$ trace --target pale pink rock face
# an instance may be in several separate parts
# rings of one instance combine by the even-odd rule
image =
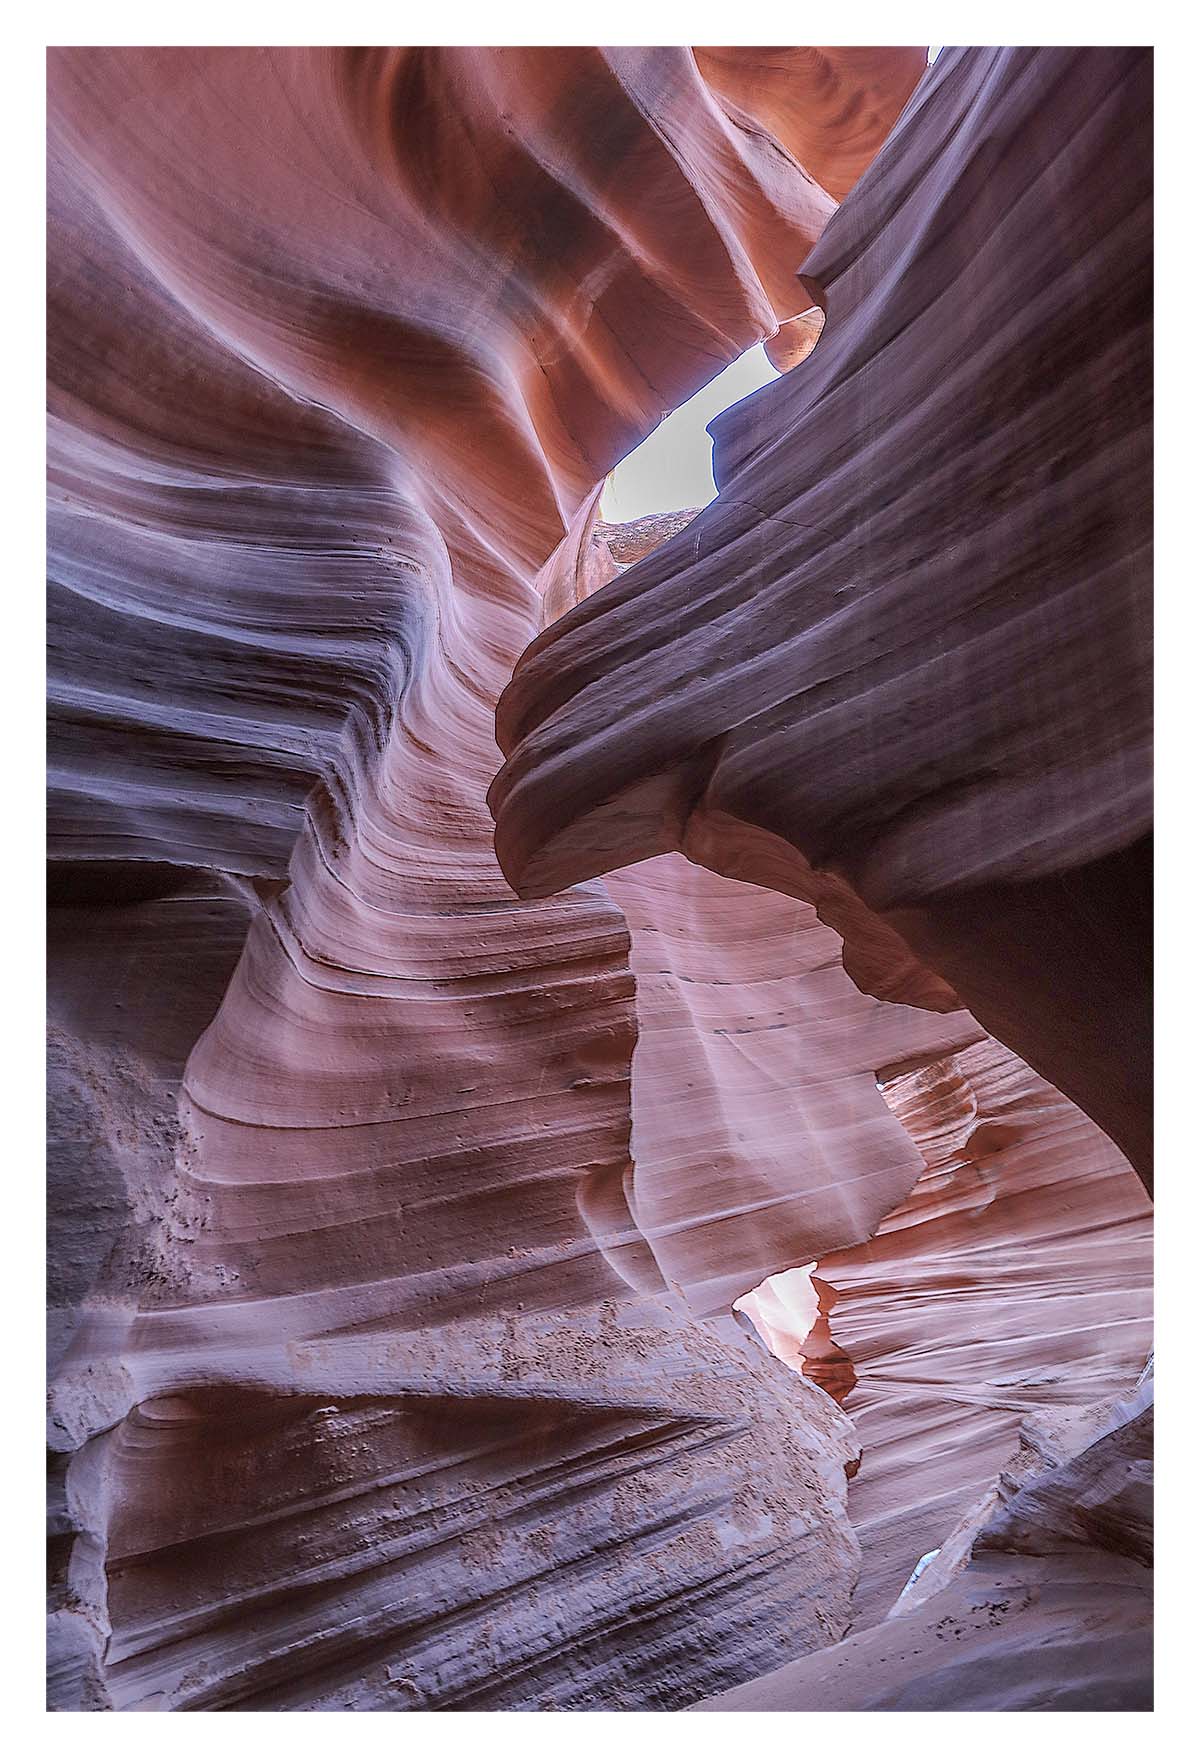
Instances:
[[[923,85],[923,49],[57,49],[50,54],[52,1350],[52,1702],[61,1709],[677,1709],[837,1644],[978,1501],[1048,1377],[1090,1406],[1133,1381],[1147,1348],[1148,1206],[1126,1162],[1091,1120],[982,1029],[964,998],[1122,1140],[1138,1091],[1133,1014],[1108,1014],[1130,1071],[1107,1118],[1070,983],[1027,1045],[1007,1024],[1028,1009],[1029,957],[1000,981],[1025,918],[1000,897],[995,940],[973,963],[975,885],[1055,887],[1069,905],[1031,944],[1106,898],[1138,901],[1141,734],[1136,678],[1113,683],[1074,579],[1053,614],[1078,614],[1096,712],[1043,622],[1044,669],[1016,650],[1031,691],[1059,676],[1075,806],[1037,740],[985,708],[973,731],[940,597],[962,556],[931,565],[920,615],[890,576],[911,662],[950,671],[945,796],[906,821],[921,761],[868,694],[834,702],[805,786],[864,785],[866,841],[842,862],[833,823],[752,807],[749,781],[695,790],[747,756],[740,729],[789,695],[745,665],[756,596],[798,569],[779,485],[806,483],[817,528],[887,529],[838,439],[839,376],[862,353],[883,458],[928,388],[1003,352],[936,320],[963,360],[877,347],[891,301],[991,269],[987,241],[946,221],[974,174],[950,138],[965,114],[1013,125],[1012,93],[1053,87],[1087,117],[1073,171],[1112,151],[1099,85],[1139,93],[1137,52],[945,52]],[[678,528],[597,532],[600,486],[614,462],[726,362],[775,332],[780,381],[723,422],[717,504]],[[1142,436],[1136,328],[1119,305],[1126,429],[1117,496],[1104,426],[1081,470],[1108,489],[1111,567],[1123,581]],[[853,669],[853,598],[815,627],[786,610],[766,643],[810,695]],[[787,1347],[825,1286],[800,1375],[746,1333],[732,1310],[765,1281],[780,1301],[812,1263],[818,1287],[758,1318]],[[898,238],[922,272],[863,291],[832,272],[876,237]],[[1139,239],[1136,181],[1108,178],[1113,236]],[[975,821],[991,790],[1021,798],[992,847]],[[807,386],[831,390],[817,442],[796,446]],[[1084,256],[1052,315],[1088,310],[1096,282]],[[795,273],[807,261],[832,289],[822,330]],[[909,149],[939,201],[896,197]],[[757,746],[763,788],[780,782],[780,723]],[[1113,935],[1110,987],[1133,997],[1133,954]],[[1020,745],[1019,777],[990,769],[992,736]],[[974,738],[985,779],[954,794]],[[1005,621],[976,575],[978,610],[989,633]],[[1021,491],[1054,499],[1053,467]],[[1130,633],[1119,591],[1104,626]]]

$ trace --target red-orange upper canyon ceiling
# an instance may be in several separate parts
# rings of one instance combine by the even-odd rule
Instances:
[[[1136,1380],[1148,1347],[1148,1204],[1118,1149],[1145,1159],[1142,896],[1145,839],[1146,55],[1136,51],[946,51],[928,74],[923,49],[57,49],[50,54],[51,1291],[52,1703],[83,1709],[675,1709],[842,1639],[860,1573],[883,1612],[919,1554],[969,1514],[1035,1405],[1108,1405]],[[616,580],[584,567],[603,476],[669,409],[817,299],[827,314],[817,349],[720,426],[715,506]],[[828,1260],[859,1366],[862,1420],[758,1348],[729,1310],[764,1275]],[[908,1254],[945,1264],[968,1249],[972,1351],[938,1350],[936,1275],[879,1343]],[[963,1396],[977,1411],[958,1452],[929,1470],[912,1438]],[[1053,1343],[1029,1313],[1033,1284],[1054,1289]],[[1070,1262],[1103,1229],[1079,1306]]]

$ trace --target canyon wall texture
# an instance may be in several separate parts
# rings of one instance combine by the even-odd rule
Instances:
[[[1146,1710],[1152,1709],[1152,1601],[1147,1585],[1152,1559],[1153,1360],[1126,1395],[1066,1412],[1038,1411],[1021,1423],[1019,1448],[1004,1472],[912,1579],[884,1621],[696,1707],[705,1711],[736,1712],[907,1710],[1061,1711]]]
[[[59,49],[50,55],[51,1705],[66,1709],[676,1709],[843,1644],[888,1610],[918,1557],[969,1518],[1032,1410],[1116,1398],[1147,1353],[1148,1204],[1119,1151],[1141,1151],[1144,711],[1140,539],[1145,543],[1144,56],[1132,51],[946,51],[928,75],[922,49]],[[767,337],[786,376],[721,423],[715,506],[664,532],[597,533],[600,483],[620,456],[731,358]],[[836,1297],[829,1324],[859,1374],[845,1407],[765,1350],[733,1304],[766,1277],[811,1261]],[[1013,258],[1002,221],[1044,255]]]

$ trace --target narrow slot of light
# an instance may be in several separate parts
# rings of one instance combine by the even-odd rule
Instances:
[[[717,492],[712,470],[712,442],[706,428],[719,414],[780,375],[767,358],[761,343],[741,356],[671,414],[611,472],[602,494],[600,514],[606,522],[622,524],[653,514],[705,506],[715,498]]]

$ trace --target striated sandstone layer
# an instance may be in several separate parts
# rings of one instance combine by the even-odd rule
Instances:
[[[986,1495],[906,1586],[884,1623],[696,1707],[721,1712],[910,1710],[1061,1711],[1152,1709],[1151,1455],[1153,1431],[1153,1373],[1150,1365],[1125,1395],[1068,1414],[1038,1411],[1021,1424],[1019,1449]]]
[[[784,1153],[794,1066],[804,1061],[803,989],[841,994],[895,1054],[944,1054],[976,1030],[960,1016],[915,1014],[908,1031],[837,970],[832,935],[788,978],[778,999],[781,1051],[723,1100],[710,1072],[696,1117],[721,1133],[713,1168],[667,1154],[669,1118],[631,1118],[638,1019],[630,925],[615,890],[596,884],[522,903],[507,888],[492,851],[493,717],[498,694],[543,617],[540,574],[618,458],[713,372],[809,304],[793,274],[921,77],[921,50],[55,50],[50,60],[52,1022],[62,1065],[54,1265],[52,1700],[58,1708],[671,1708],[836,1638],[847,1622],[859,1551],[845,1512],[845,1471],[858,1453],[848,1420],[756,1348],[727,1312],[733,1295],[792,1254],[861,1241],[920,1171],[919,1155],[876,1091],[849,1022],[823,1050],[833,1081],[813,1080],[801,1153]],[[763,985],[776,917],[718,954],[671,954],[664,992],[680,1067],[703,1069],[714,1037],[681,1004],[690,961]],[[836,1192],[843,1147],[865,1139],[859,1192]]]
[[[882,1001],[858,988],[842,966],[840,940],[808,904],[707,871],[675,854],[607,875],[606,892],[621,909],[630,937],[630,968],[636,982],[638,1036],[632,1059],[632,1159],[611,1212],[629,1214],[653,1255],[654,1272],[698,1314],[726,1313],[757,1281],[832,1248],[867,1240],[881,1219],[908,1195],[923,1166],[919,1146],[880,1096],[875,1071],[902,1063],[926,1063],[984,1036],[971,1016]],[[579,603],[671,537],[670,525],[686,516],[638,520],[620,529],[599,523],[594,502],[586,505],[538,579],[545,609]]]
[[[543,632],[501,701],[497,727],[509,759],[492,792],[501,864],[519,892],[530,897],[674,849],[719,871],[806,898],[846,939],[846,967],[873,993],[908,1000],[933,981],[1100,1124],[1148,1180],[1150,1128],[1150,53],[1140,49],[944,50],[877,157],[803,265],[804,290],[826,313],[819,342],[805,361],[714,423],[718,497],[683,533]],[[897,980],[897,941],[926,974]]]
[[[851,1509],[864,1549],[864,1568],[856,1595],[856,1621],[867,1621],[894,1596],[915,1559],[934,1547],[1011,1451],[1023,1415],[1048,1406],[1067,1411],[1115,1397],[1134,1380],[1152,1344],[1152,1206],[1123,1156],[1087,1117],[1002,1046],[986,1039],[928,1067],[885,1083],[885,1097],[921,1151],[926,1167],[908,1199],[887,1218],[869,1244],[823,1258],[817,1272],[837,1294],[830,1330],[860,1376],[844,1407],[854,1418],[865,1454]]]
[[[813,1280],[826,1299],[828,1322],[814,1331],[807,1307],[792,1316],[775,1301],[765,1315],[779,1326],[774,1352],[835,1393],[854,1422],[864,1454],[849,1506],[865,1555],[853,1606],[856,1627],[875,1623],[898,1594],[916,1559],[938,1546],[1009,1456],[1023,1418],[1032,1412],[1068,1416],[1116,1396],[1135,1379],[1152,1338],[1152,1212],[1147,1197],[1125,1160],[1089,1119],[1002,1046],[985,1039],[883,1083],[885,1098],[921,1152],[925,1168],[907,1199],[886,1217],[869,1243],[821,1258]],[[856,1379],[846,1385],[847,1357]]]

